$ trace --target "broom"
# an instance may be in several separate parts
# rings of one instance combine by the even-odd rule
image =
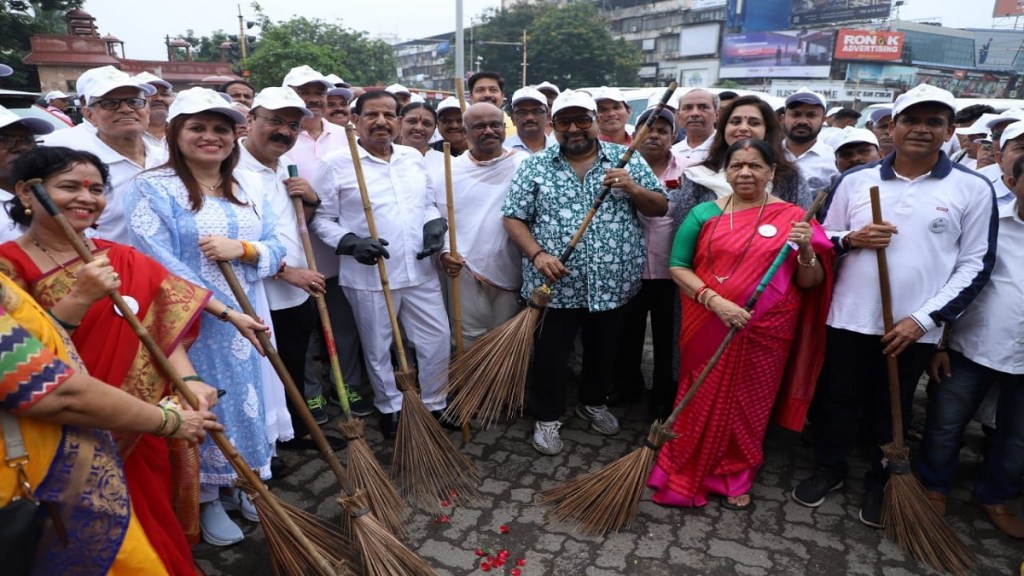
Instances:
[[[581,532],[599,535],[628,526],[636,516],[641,497],[658,451],[669,440],[675,438],[672,428],[682,410],[697,392],[718,362],[739,329],[733,325],[694,382],[664,423],[655,420],[643,445],[615,462],[542,493],[541,503],[555,506],[548,513],[549,519],[576,521]],[[792,249],[788,241],[783,246],[745,304],[745,310],[751,311]],[[802,218],[802,222],[809,222],[827,198],[830,192],[827,188],[818,192],[815,199]]]
[[[446,178],[446,198],[448,206],[448,215],[451,253],[457,256],[455,228],[455,218],[451,183],[450,160],[450,145],[447,141],[444,145]],[[458,280],[451,281],[452,291],[453,324],[456,331],[456,356],[464,351],[464,345],[462,331],[461,302],[459,293]],[[466,110],[466,104],[464,98],[464,81],[462,77],[455,77],[455,86],[456,95],[462,115]],[[462,443],[470,442],[471,434],[469,420],[462,422]]]
[[[273,566],[277,574],[301,576],[312,574],[323,576],[346,575],[352,573],[350,567],[356,565],[349,553],[352,544],[314,516],[281,501],[271,494],[256,473],[249,467],[224,432],[211,430],[210,436],[239,476],[238,484],[250,497],[257,510],[271,553]],[[127,321],[158,367],[170,380],[178,394],[196,410],[199,406],[199,401],[171,364],[167,357],[116,289],[109,296]],[[46,211],[56,222],[83,262],[87,263],[94,260],[93,255],[56,206],[39,180],[29,181],[32,192]]]
[[[469,459],[457,450],[438,422],[426,407],[418,393],[416,372],[409,367],[389,283],[385,261],[379,258],[377,262],[378,270],[391,324],[399,367],[394,373],[396,383],[403,396],[403,414],[399,421],[392,465],[392,473],[407,496],[421,506],[437,508],[442,498],[471,501],[478,496],[477,488],[479,478],[475,467]],[[379,238],[358,152],[359,148],[353,126],[349,124],[346,129],[353,160],[354,169],[370,236],[374,239]]]
[[[396,535],[401,536],[404,532],[403,524],[407,511],[397,491],[383,470],[366,442],[364,434],[364,420],[352,417],[347,391],[342,375],[335,341],[325,298],[315,296],[322,332],[330,363],[332,376],[344,416],[338,428],[348,442],[348,472],[354,486],[365,490],[379,520]],[[316,272],[316,265],[301,199],[293,196],[292,200],[298,230],[309,269]],[[297,165],[288,165],[289,177],[298,177]]]
[[[959,574],[966,574],[973,567],[974,557],[930,502],[921,483],[911,472],[909,449],[904,442],[901,399],[897,357],[886,355],[889,390],[893,441],[881,447],[890,475],[885,487],[882,518],[887,537],[895,541],[909,554],[937,570]],[[876,252],[885,333],[890,333],[894,324],[889,276],[885,248],[879,248]],[[878,186],[872,186],[870,192],[873,223],[883,224]]]
[[[446,410],[445,416],[462,424],[476,417],[486,429],[495,420],[504,414],[505,418],[512,418],[522,413],[526,383],[536,327],[550,299],[551,283],[546,282],[533,290],[528,307],[500,326],[480,338],[471,349],[456,357],[449,368],[448,392],[456,397]],[[631,144],[616,166],[621,169],[627,164],[678,85],[673,81],[667,88],[655,110],[636,134]],[[575,249],[596,213],[610,192],[611,187],[604,187],[593,203],[585,218],[560,257],[562,263],[567,264]]]

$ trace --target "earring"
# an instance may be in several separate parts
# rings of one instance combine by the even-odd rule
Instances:
[[[33,211],[32,210],[30,207],[25,207],[24,209],[24,213],[25,215],[30,217],[33,215]]]

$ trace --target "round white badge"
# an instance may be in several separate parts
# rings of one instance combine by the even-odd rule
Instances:
[[[763,237],[767,238],[771,238],[777,235],[778,231],[774,225],[768,224],[763,224],[758,229],[758,233]]]
[[[138,301],[132,297],[127,295],[122,295],[122,298],[131,310],[133,313],[137,315],[140,308]],[[120,309],[119,310],[115,304],[114,309],[116,314],[123,317],[124,316]]]
[[[948,230],[950,225],[950,221],[945,217],[941,216],[936,218],[929,223],[929,230],[934,233],[942,233]]]

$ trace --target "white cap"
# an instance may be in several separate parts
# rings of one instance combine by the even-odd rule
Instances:
[[[873,144],[877,148],[879,145],[877,138],[871,130],[860,128],[846,127],[836,133],[825,142],[837,151],[841,148],[847,145],[857,143],[868,143]]]
[[[1008,122],[1015,122],[1019,120],[1024,120],[1024,110],[1017,108],[1010,108],[989,121],[986,125],[990,133],[996,125]]]
[[[53,132],[54,128],[52,124],[40,118],[28,117],[22,117],[0,105],[0,129],[19,123],[26,127],[33,135],[44,135]]]
[[[340,84],[347,84],[340,77],[332,73],[327,75],[324,77],[334,85],[337,86]]]
[[[291,69],[286,75],[282,83],[282,87],[299,87],[311,83],[320,83],[328,90],[336,87],[329,79],[319,72],[307,65],[302,65]]]
[[[838,106],[837,106],[828,110],[825,115],[826,118],[829,118],[833,116],[843,108],[844,107]]]
[[[602,100],[611,100],[626,103],[626,99],[618,88],[613,88],[602,86],[590,92],[595,102]]]
[[[986,113],[979,117],[974,123],[969,126],[956,128],[955,133],[959,135],[989,135],[988,122],[998,117],[997,114]]]
[[[183,114],[194,114],[206,111],[215,112],[225,115],[237,124],[245,124],[246,116],[232,107],[222,98],[221,94],[208,88],[200,87],[194,87],[182,91],[178,93],[168,112],[168,122]]]
[[[1000,138],[1000,149],[1004,149],[1008,142],[1024,135],[1024,121],[1017,121],[1008,126],[1003,132]]]
[[[806,87],[801,87],[801,88],[787,97],[785,101],[785,106],[788,107],[794,103],[798,103],[816,105],[826,108],[827,107],[826,100],[822,95],[812,91]]]
[[[537,85],[535,89],[542,92],[545,90],[553,91],[556,95],[560,95],[561,91],[555,84],[545,81]]]
[[[512,108],[519,102],[525,100],[533,100],[547,107],[547,100],[546,96],[535,88],[528,87],[524,87],[514,91],[511,101]]]
[[[50,102],[55,99],[67,99],[68,95],[61,91],[57,90],[58,91],[52,91],[46,94],[44,98],[45,102],[49,103]]]
[[[873,110],[870,115],[869,119],[872,124],[876,124],[886,116],[892,116],[892,107],[881,107]]]
[[[911,89],[897,98],[893,106],[893,116],[897,116],[910,107],[921,103],[932,102],[944,105],[955,113],[956,111],[956,105],[955,98],[951,92],[925,83],[923,83]]]
[[[412,94],[409,89],[402,85],[397,83],[389,85],[385,89],[385,91],[392,94],[399,94],[403,93],[411,96]]]
[[[681,98],[695,88],[677,88],[670,97],[665,106],[667,108],[678,111]],[[648,98],[646,110],[656,106],[660,101],[665,91],[657,91]]]
[[[416,93],[411,93],[410,96],[410,103],[424,103],[425,99],[420,95]]]
[[[440,116],[443,111],[451,109],[459,110],[461,113],[461,106],[457,98],[453,96],[449,96],[444,99],[440,102],[436,108],[436,113]]]
[[[127,87],[136,88],[143,92],[146,97],[150,96],[156,92],[155,88],[149,84],[134,79],[122,71],[110,65],[86,71],[75,84],[79,94],[86,97],[86,105],[90,104],[96,99],[101,98],[110,92],[118,88]],[[86,81],[83,87],[83,77]]]
[[[551,113],[552,117],[556,116],[561,110],[572,107],[580,107],[595,113],[597,109],[596,102],[592,96],[585,91],[567,89],[558,96],[553,103]]]
[[[0,64],[0,77],[5,77],[13,75],[13,69],[9,66],[5,64]]]
[[[279,110],[287,108],[294,108],[299,110],[305,118],[312,117],[313,113],[307,109],[304,101],[297,95],[293,89],[284,87],[267,87],[260,91],[254,99],[250,110],[258,107],[270,110]]]
[[[161,86],[169,90],[174,89],[171,83],[153,74],[146,71],[144,71],[132,77],[135,80],[155,86]]]

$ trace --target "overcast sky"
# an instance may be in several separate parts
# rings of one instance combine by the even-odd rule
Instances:
[[[138,0],[85,0],[84,9],[95,17],[102,35],[110,33],[124,41],[127,58],[136,59],[165,59],[164,37],[184,34],[190,27],[198,35],[209,35],[213,30],[222,29],[230,34],[238,31],[238,3],[225,0],[172,0],[158,3]],[[455,29],[455,0],[259,0],[264,12],[274,21],[286,20],[296,15],[342,23],[346,27],[367,32],[371,35],[407,40],[448,32]],[[941,17],[944,25],[960,27],[992,27],[991,13],[994,0],[906,0],[900,14],[903,19],[916,19]],[[465,25],[488,9],[500,7],[500,0],[464,0]],[[243,15],[252,16],[251,4],[247,1],[241,3]]]

